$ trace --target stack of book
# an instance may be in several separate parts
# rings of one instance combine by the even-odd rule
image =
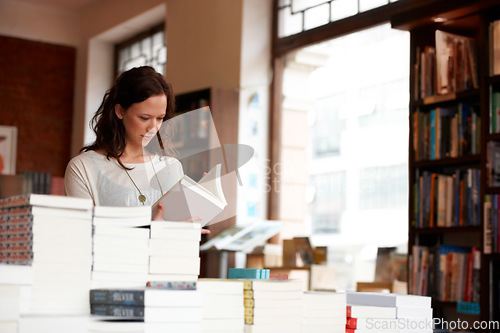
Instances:
[[[408,332],[433,333],[433,323],[431,301],[431,297],[423,296],[394,294],[388,293],[364,292],[346,292],[347,309],[346,314],[347,320],[346,329],[346,333],[384,331],[391,332],[397,332],[401,331]]]
[[[345,314],[346,304],[346,293],[320,292],[308,291],[310,292],[304,292],[303,297],[302,330],[303,333],[310,332],[321,333],[325,332],[332,333],[344,333],[346,326],[346,318]]]
[[[149,261],[149,227],[151,223],[151,210],[150,206],[120,207],[96,206],[94,210],[93,225],[93,256],[92,279],[92,288],[144,287],[148,279]]]
[[[6,198],[0,201],[0,206],[2,211],[1,234],[5,236],[2,248],[0,261],[9,264],[18,264],[31,265],[33,277],[29,309],[29,314],[83,314],[88,313],[88,291],[90,284],[90,271],[92,263],[91,248],[92,244],[91,237],[92,200],[46,195],[29,194]]]
[[[201,294],[196,288],[196,283],[186,282],[174,282],[159,287],[149,287],[134,289],[90,289],[90,305],[92,315],[101,316],[89,325],[92,331],[120,331],[120,329],[136,329],[143,332],[169,332],[202,333],[202,299]],[[106,321],[109,317],[121,320],[122,322]],[[129,325],[121,327],[124,322]],[[140,322],[137,326],[136,321]]]
[[[244,294],[251,293],[251,282],[243,280],[209,279],[203,278],[198,280],[198,290],[202,293],[203,299],[203,332],[226,333],[234,333],[238,332],[242,333],[244,330],[245,307],[244,309]]]
[[[149,254],[149,274],[148,279],[151,281],[196,281],[200,272],[200,256],[199,249],[201,237],[201,227],[200,223],[188,222],[152,221],[150,227]]]
[[[2,263],[0,266],[0,332],[9,333],[18,333],[19,322],[21,315],[29,312],[29,306],[31,286],[33,281],[32,271],[31,266],[25,265],[6,264]],[[0,237],[2,243],[5,241],[6,237],[3,233]]]
[[[245,332],[249,333],[268,332],[301,332],[302,318],[302,306],[303,292],[302,281],[295,280],[255,279],[253,280],[245,280],[252,282],[245,287],[250,289],[246,289],[244,302],[245,308]]]

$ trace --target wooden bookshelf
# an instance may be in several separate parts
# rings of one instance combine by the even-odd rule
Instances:
[[[440,300],[433,293],[434,316],[451,320],[462,317],[466,320],[499,320],[498,311],[490,311],[490,305],[499,303],[499,270],[491,271],[500,258],[497,254],[484,254],[484,235],[485,226],[484,201],[485,195],[500,193],[500,188],[489,186],[487,182],[488,165],[487,144],[490,140],[500,141],[500,133],[490,133],[490,108],[492,91],[500,91],[500,79],[498,75],[490,77],[489,60],[489,23],[500,19],[500,7],[496,1],[442,1],[439,6],[424,5],[415,12],[400,13],[391,19],[392,27],[410,31],[410,75],[409,196],[409,254],[414,256],[412,249],[416,246],[427,247],[439,259],[439,246],[466,246],[480,251],[480,268],[477,272],[478,276],[480,315],[469,316],[457,312],[457,301]],[[457,169],[465,172],[470,169],[478,170],[479,177],[470,190],[472,194],[461,197],[460,201],[456,201],[458,187],[447,192],[447,196],[439,196],[437,187],[426,187],[422,180],[422,173],[439,174],[452,177]],[[442,226],[419,224],[422,214],[438,214],[435,210],[428,211],[422,201],[429,200],[437,205],[437,200],[448,200],[452,192],[453,206],[465,204],[467,209],[459,213],[470,216],[471,206],[475,211],[475,221],[469,224],[467,218],[458,224],[452,221],[452,225]],[[437,78],[444,62],[437,55],[432,63],[433,52],[438,53],[436,43],[436,30],[462,37],[452,47],[452,62],[447,63],[457,71],[449,70],[444,80],[452,78],[451,91],[440,93]],[[462,128],[465,132],[472,128],[477,136],[473,138],[476,150],[470,150],[470,142],[466,142],[466,150],[438,152],[431,149],[446,149],[458,137],[448,131],[454,130]],[[453,112],[463,110],[464,105],[472,106],[473,119],[480,120],[470,127],[460,127],[464,123],[455,123]],[[430,276],[438,286],[439,268],[434,260],[434,265],[429,268]],[[470,181],[457,172],[458,177],[453,178],[453,184]],[[422,119],[433,128],[422,130]],[[409,282],[409,293],[422,293],[422,290],[414,290]],[[472,47],[476,49],[476,58],[466,50]],[[438,142],[443,134],[450,143]],[[451,110],[444,113],[437,113],[436,109]],[[473,77],[473,67],[477,67],[477,76]],[[415,263],[415,258],[411,258],[410,262]],[[443,51],[443,43],[438,48]],[[409,275],[413,271],[409,265]],[[449,125],[442,125],[449,120]],[[458,140],[465,139],[459,135]],[[442,22],[437,22],[438,16]],[[464,68],[467,72],[460,72]],[[431,135],[426,137],[422,133]]]

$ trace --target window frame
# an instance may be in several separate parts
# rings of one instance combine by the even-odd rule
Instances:
[[[391,22],[391,18],[396,15],[422,6],[428,3],[438,2],[435,0],[401,0],[353,15],[349,17],[328,23],[324,25],[288,36],[279,37],[279,0],[273,0],[272,19],[272,64],[273,78],[271,84],[270,109],[268,146],[270,165],[281,165],[282,106],[283,94],[282,96],[283,76],[286,55],[301,48],[383,24]],[[279,186],[281,179],[279,172],[271,167],[268,186],[271,190],[268,196],[268,210],[267,215],[269,220],[280,220],[280,195]]]

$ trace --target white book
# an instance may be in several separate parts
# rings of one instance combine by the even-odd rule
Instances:
[[[139,256],[133,256],[105,254],[98,254],[93,257],[93,263],[100,263],[104,264],[111,263],[118,263],[137,264],[141,264],[148,265],[149,261],[149,257],[147,255]]]
[[[84,210],[91,210],[93,206],[93,203],[91,199],[87,199],[72,197],[52,195],[36,194],[24,194],[22,195],[14,196],[2,199],[0,199],[0,207],[14,207],[30,205],[36,206],[47,207],[71,209]]]
[[[147,277],[147,281],[182,281],[189,282],[198,281],[198,274],[153,274],[149,273]]]
[[[92,316],[89,326],[89,333],[107,332],[134,333],[132,332],[145,333],[160,333],[171,332],[194,333],[202,333],[203,331],[201,322],[172,323],[164,322],[153,322],[133,321],[113,320],[108,317],[96,316]]]
[[[260,307],[254,308],[254,322],[257,317],[282,317],[286,316],[293,317],[297,317],[301,318],[302,310],[301,306],[297,306],[293,307]]]
[[[143,217],[145,216],[135,217],[107,217],[93,216],[93,226],[102,226],[121,227],[125,228],[134,227],[142,227],[149,226],[151,222],[151,216]]]
[[[161,198],[153,205],[153,211],[160,201],[165,207],[163,219],[167,221],[184,221],[193,218],[201,218],[200,222],[202,226],[207,224],[228,205],[223,193],[221,181],[221,165],[219,164],[202,177],[198,183],[193,180],[186,175]]]
[[[133,227],[121,227],[109,225],[93,225],[93,235],[107,235],[117,237],[149,239],[150,232],[149,228]]]
[[[182,307],[178,308],[172,307],[145,307],[144,312],[144,321],[147,322],[202,322],[202,307]]]
[[[242,280],[213,279],[209,278],[200,278],[197,283],[197,289],[201,291],[205,294],[224,295],[237,295],[243,297],[244,287],[244,281]]]
[[[265,324],[263,325],[270,324],[285,323],[289,324],[293,324],[299,326],[303,325],[302,324],[302,319],[300,315],[285,315],[281,316],[254,316],[253,320],[253,324],[256,325]]]
[[[142,205],[140,206],[125,206],[121,207],[111,206],[94,206],[94,217],[120,218],[147,218],[148,216],[151,221],[151,206]]]
[[[5,333],[18,333],[19,331],[19,325],[18,320],[12,320],[8,321],[0,321],[0,332]]]
[[[149,252],[151,256],[161,256],[172,255],[173,253],[177,253],[181,256],[186,257],[199,257],[200,253],[198,241],[190,240],[166,239],[149,239]]]
[[[0,263],[0,284],[7,284],[28,285],[32,284],[34,279],[33,271],[33,267],[29,265],[19,265]]]
[[[210,307],[243,307],[244,297],[243,299],[243,294],[216,294],[205,292],[203,292],[203,308]]]
[[[19,333],[37,333],[41,332],[62,333],[72,332],[73,333],[87,333],[88,325],[91,317],[87,315],[76,315],[72,316],[64,315],[31,315],[29,316],[23,316],[19,321]]]
[[[396,319],[396,307],[379,306],[357,305],[353,305],[347,304],[347,317],[358,318],[389,318]]]
[[[396,312],[396,314],[397,318],[412,319],[423,319],[432,320],[433,316],[433,309],[431,308],[417,307],[397,307]]]
[[[217,333],[224,332],[239,333],[243,333],[244,329],[244,320],[239,318],[235,319],[228,318],[222,319],[203,318],[202,325],[203,323],[203,332],[212,332]]]
[[[137,264],[123,263],[113,262],[109,263],[98,262],[94,262],[92,267],[93,271],[108,272],[124,273],[147,274],[149,269],[149,263],[143,264]]]
[[[183,240],[194,241],[201,242],[201,231],[198,229],[192,228],[194,229],[170,229],[164,228],[160,229],[156,229],[151,231],[150,239],[166,239]]]
[[[245,325],[245,333],[267,333],[271,332],[276,333],[302,333],[301,326],[293,323],[289,324],[283,323],[276,324],[263,324]]]
[[[149,267],[149,274],[194,274],[199,275],[200,271],[200,258],[198,257],[193,258],[187,257],[178,257],[156,256],[150,256]]]
[[[375,306],[398,307],[424,307],[431,308],[431,297],[427,296],[423,296],[400,294],[388,293],[366,292],[346,292],[346,302],[351,305],[370,305]]]
[[[149,239],[145,238],[140,238],[120,237],[116,237],[108,235],[93,235],[93,242],[94,246],[102,244],[102,245],[117,246],[125,247],[142,248],[149,248]]]
[[[218,319],[226,319],[239,318],[243,324],[244,322],[244,313],[245,309],[242,301],[239,306],[235,306],[207,307],[203,307],[203,318]]]

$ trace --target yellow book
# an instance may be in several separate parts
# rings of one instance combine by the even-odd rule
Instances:
[[[245,315],[245,324],[249,325],[253,325],[253,316],[249,316]]]
[[[244,304],[245,308],[253,308],[254,306],[254,302],[253,298],[251,299],[246,298],[245,300],[244,298]]]

